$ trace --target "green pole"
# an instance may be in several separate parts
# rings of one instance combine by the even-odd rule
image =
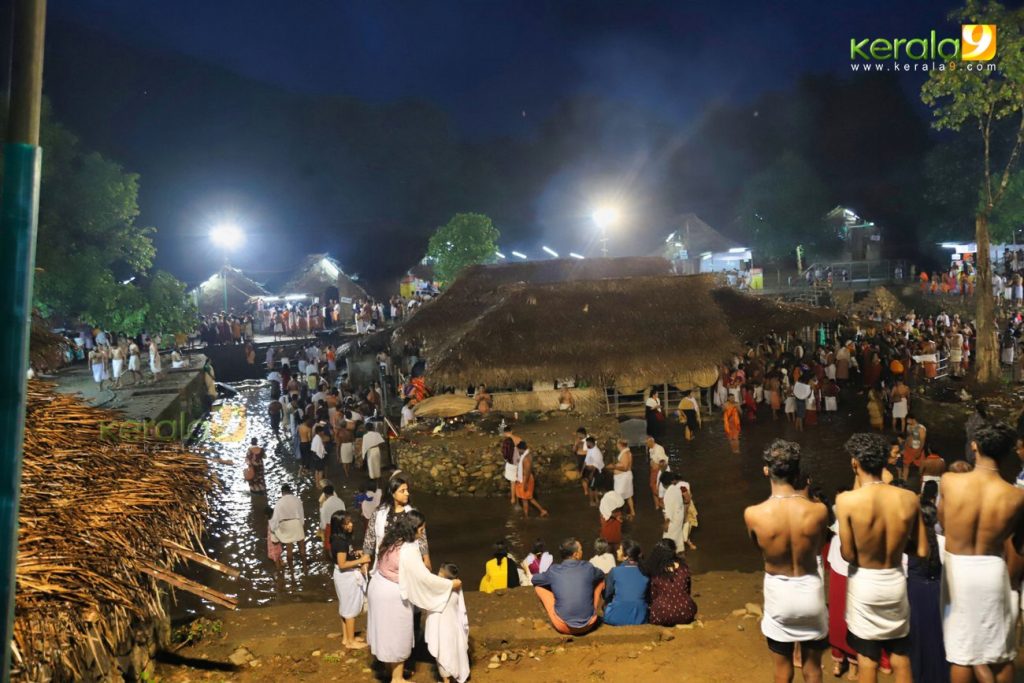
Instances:
[[[0,249],[0,277],[4,283],[0,291],[9,292],[3,299],[0,327],[0,504],[0,578],[3,582],[0,640],[3,650],[0,660],[0,682],[10,678],[16,583],[19,499],[26,400],[26,378],[42,155],[38,145],[39,137],[46,0],[17,0],[14,7],[11,91],[6,142],[3,149],[3,182],[0,188],[0,234],[6,249]]]

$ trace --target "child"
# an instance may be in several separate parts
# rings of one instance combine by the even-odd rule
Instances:
[[[357,495],[355,499],[356,504],[360,506],[364,524],[364,532],[367,527],[370,519],[374,516],[380,501],[382,492],[372,484],[368,484],[364,486],[363,492]]]
[[[453,677],[459,683],[463,683],[468,679],[470,672],[470,663],[468,653],[468,638],[469,626],[463,590],[452,591],[443,610],[439,612],[430,612],[425,619],[424,630],[424,637],[431,655],[435,658],[441,678],[446,683]],[[438,573],[440,577],[456,581],[459,576],[458,568],[454,563],[442,563]]]
[[[355,618],[362,612],[365,600],[365,566],[370,562],[370,556],[353,547],[353,519],[343,510],[339,510],[332,515],[330,522],[330,546],[334,554],[334,565],[333,579],[338,599],[339,613],[343,621],[343,646],[348,649],[362,649],[367,647],[367,643],[355,637]]]
[[[595,555],[588,561],[593,565],[602,571],[607,575],[616,565],[615,555],[610,552],[610,545],[604,538],[599,538],[594,541],[594,549]]]
[[[267,531],[267,550],[268,558],[273,561],[279,570],[282,566],[281,560],[284,545],[276,541],[269,524],[269,520],[273,515],[274,509],[269,506],[265,506],[264,512],[268,520]]]

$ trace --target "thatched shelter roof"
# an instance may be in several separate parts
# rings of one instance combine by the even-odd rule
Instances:
[[[683,386],[705,386],[714,381],[716,366],[731,353],[743,351],[743,330],[757,331],[756,338],[770,330],[785,331],[798,329],[818,321],[826,312],[803,309],[716,287],[713,276],[665,276],[579,281],[537,285],[518,284],[501,287],[499,299],[471,323],[447,335],[437,335],[427,352],[427,374],[433,382],[458,386],[479,382],[495,386],[509,386],[541,379],[578,378],[595,384],[640,387],[667,382]]]
[[[339,291],[339,296],[355,299],[368,297],[366,290],[344,272],[339,262],[325,253],[308,255],[291,279],[279,289],[279,294],[308,294],[314,296],[324,297],[324,292],[330,287],[336,287]]]
[[[29,351],[29,365],[33,370],[45,373],[52,372],[64,366],[67,362],[65,354],[71,344],[68,339],[51,331],[47,325],[45,320],[34,312],[31,321]]]
[[[229,267],[220,269],[190,292],[196,301],[200,315],[210,315],[224,311],[224,283],[221,275],[226,272],[227,284],[227,298],[228,310],[233,309],[238,312],[250,309],[249,300],[253,297],[267,296],[270,294],[264,286],[246,276],[240,269]]]
[[[473,266],[466,269],[434,300],[421,307],[396,332],[396,341],[401,342],[412,340],[428,341],[442,335],[447,335],[470,323],[488,307],[496,303],[500,298],[499,287],[516,283],[534,285],[644,276],[663,275],[671,273],[671,265],[662,257],[627,257],[623,258],[567,259],[515,262]]]
[[[162,572],[172,565],[177,554],[163,545],[163,541],[190,547],[198,545],[211,482],[205,459],[174,443],[118,439],[115,430],[101,430],[101,425],[120,424],[121,414],[88,406],[76,395],[54,393],[50,384],[29,382],[21,489],[13,668],[16,680],[92,680],[131,638],[133,627],[163,616],[162,589],[146,571]]]

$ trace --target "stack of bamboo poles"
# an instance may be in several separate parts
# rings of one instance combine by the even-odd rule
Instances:
[[[17,577],[14,667],[18,676],[26,680],[81,678],[103,672],[109,657],[130,635],[132,626],[165,616],[154,570],[167,571],[189,546],[199,543],[211,482],[205,458],[170,442],[117,439],[118,430],[104,427],[124,420],[119,413],[90,407],[75,396],[54,393],[48,384],[30,381],[25,429]]]

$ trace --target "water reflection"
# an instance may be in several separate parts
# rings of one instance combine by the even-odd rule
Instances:
[[[211,453],[211,467],[220,481],[212,497],[205,546],[210,556],[240,569],[241,577],[232,580],[206,569],[189,567],[192,576],[218,590],[238,596],[240,607],[259,606],[281,601],[321,601],[333,599],[334,591],[318,534],[318,495],[311,477],[300,476],[288,438],[272,434],[266,409],[270,387],[258,382],[237,385],[238,394],[215,409],[215,418],[228,422],[223,429],[206,429],[201,442]],[[706,419],[704,429],[693,442],[686,442],[678,425],[669,425],[663,441],[672,464],[691,484],[701,518],[692,539],[699,547],[687,556],[694,571],[760,569],[760,557],[745,534],[741,509],[766,497],[769,487],[763,476],[760,453],[769,441],[780,436],[802,443],[807,472],[829,493],[853,480],[848,460],[841,446],[850,433],[867,428],[862,396],[851,392],[845,396],[839,413],[800,434],[783,420],[774,423],[766,412],[757,424],[744,423],[740,454],[732,454],[722,432],[719,414]],[[413,503],[427,515],[432,560],[457,562],[469,587],[476,586],[493,542],[502,537],[509,538],[520,558],[539,537],[553,550],[567,536],[579,537],[588,551],[600,528],[597,509],[589,506],[579,489],[537,493],[552,517],[523,520],[521,509],[512,507],[505,498],[453,498],[424,495],[413,488]],[[288,482],[305,503],[308,560],[278,571],[267,557],[267,508]],[[650,497],[646,460],[637,456],[634,476],[638,517],[623,531],[647,547],[661,535],[661,522]],[[245,452],[253,436],[266,448],[267,495],[251,495],[243,476]],[[347,506],[359,518],[353,499],[366,479],[365,472],[356,472],[346,481],[337,462],[329,464],[327,474]],[[962,419],[929,426],[931,439],[948,445],[942,454],[956,457],[962,449]],[[211,608],[188,595],[179,594],[179,616]],[[562,426],[568,443],[578,424],[577,419],[554,418],[552,426]]]

